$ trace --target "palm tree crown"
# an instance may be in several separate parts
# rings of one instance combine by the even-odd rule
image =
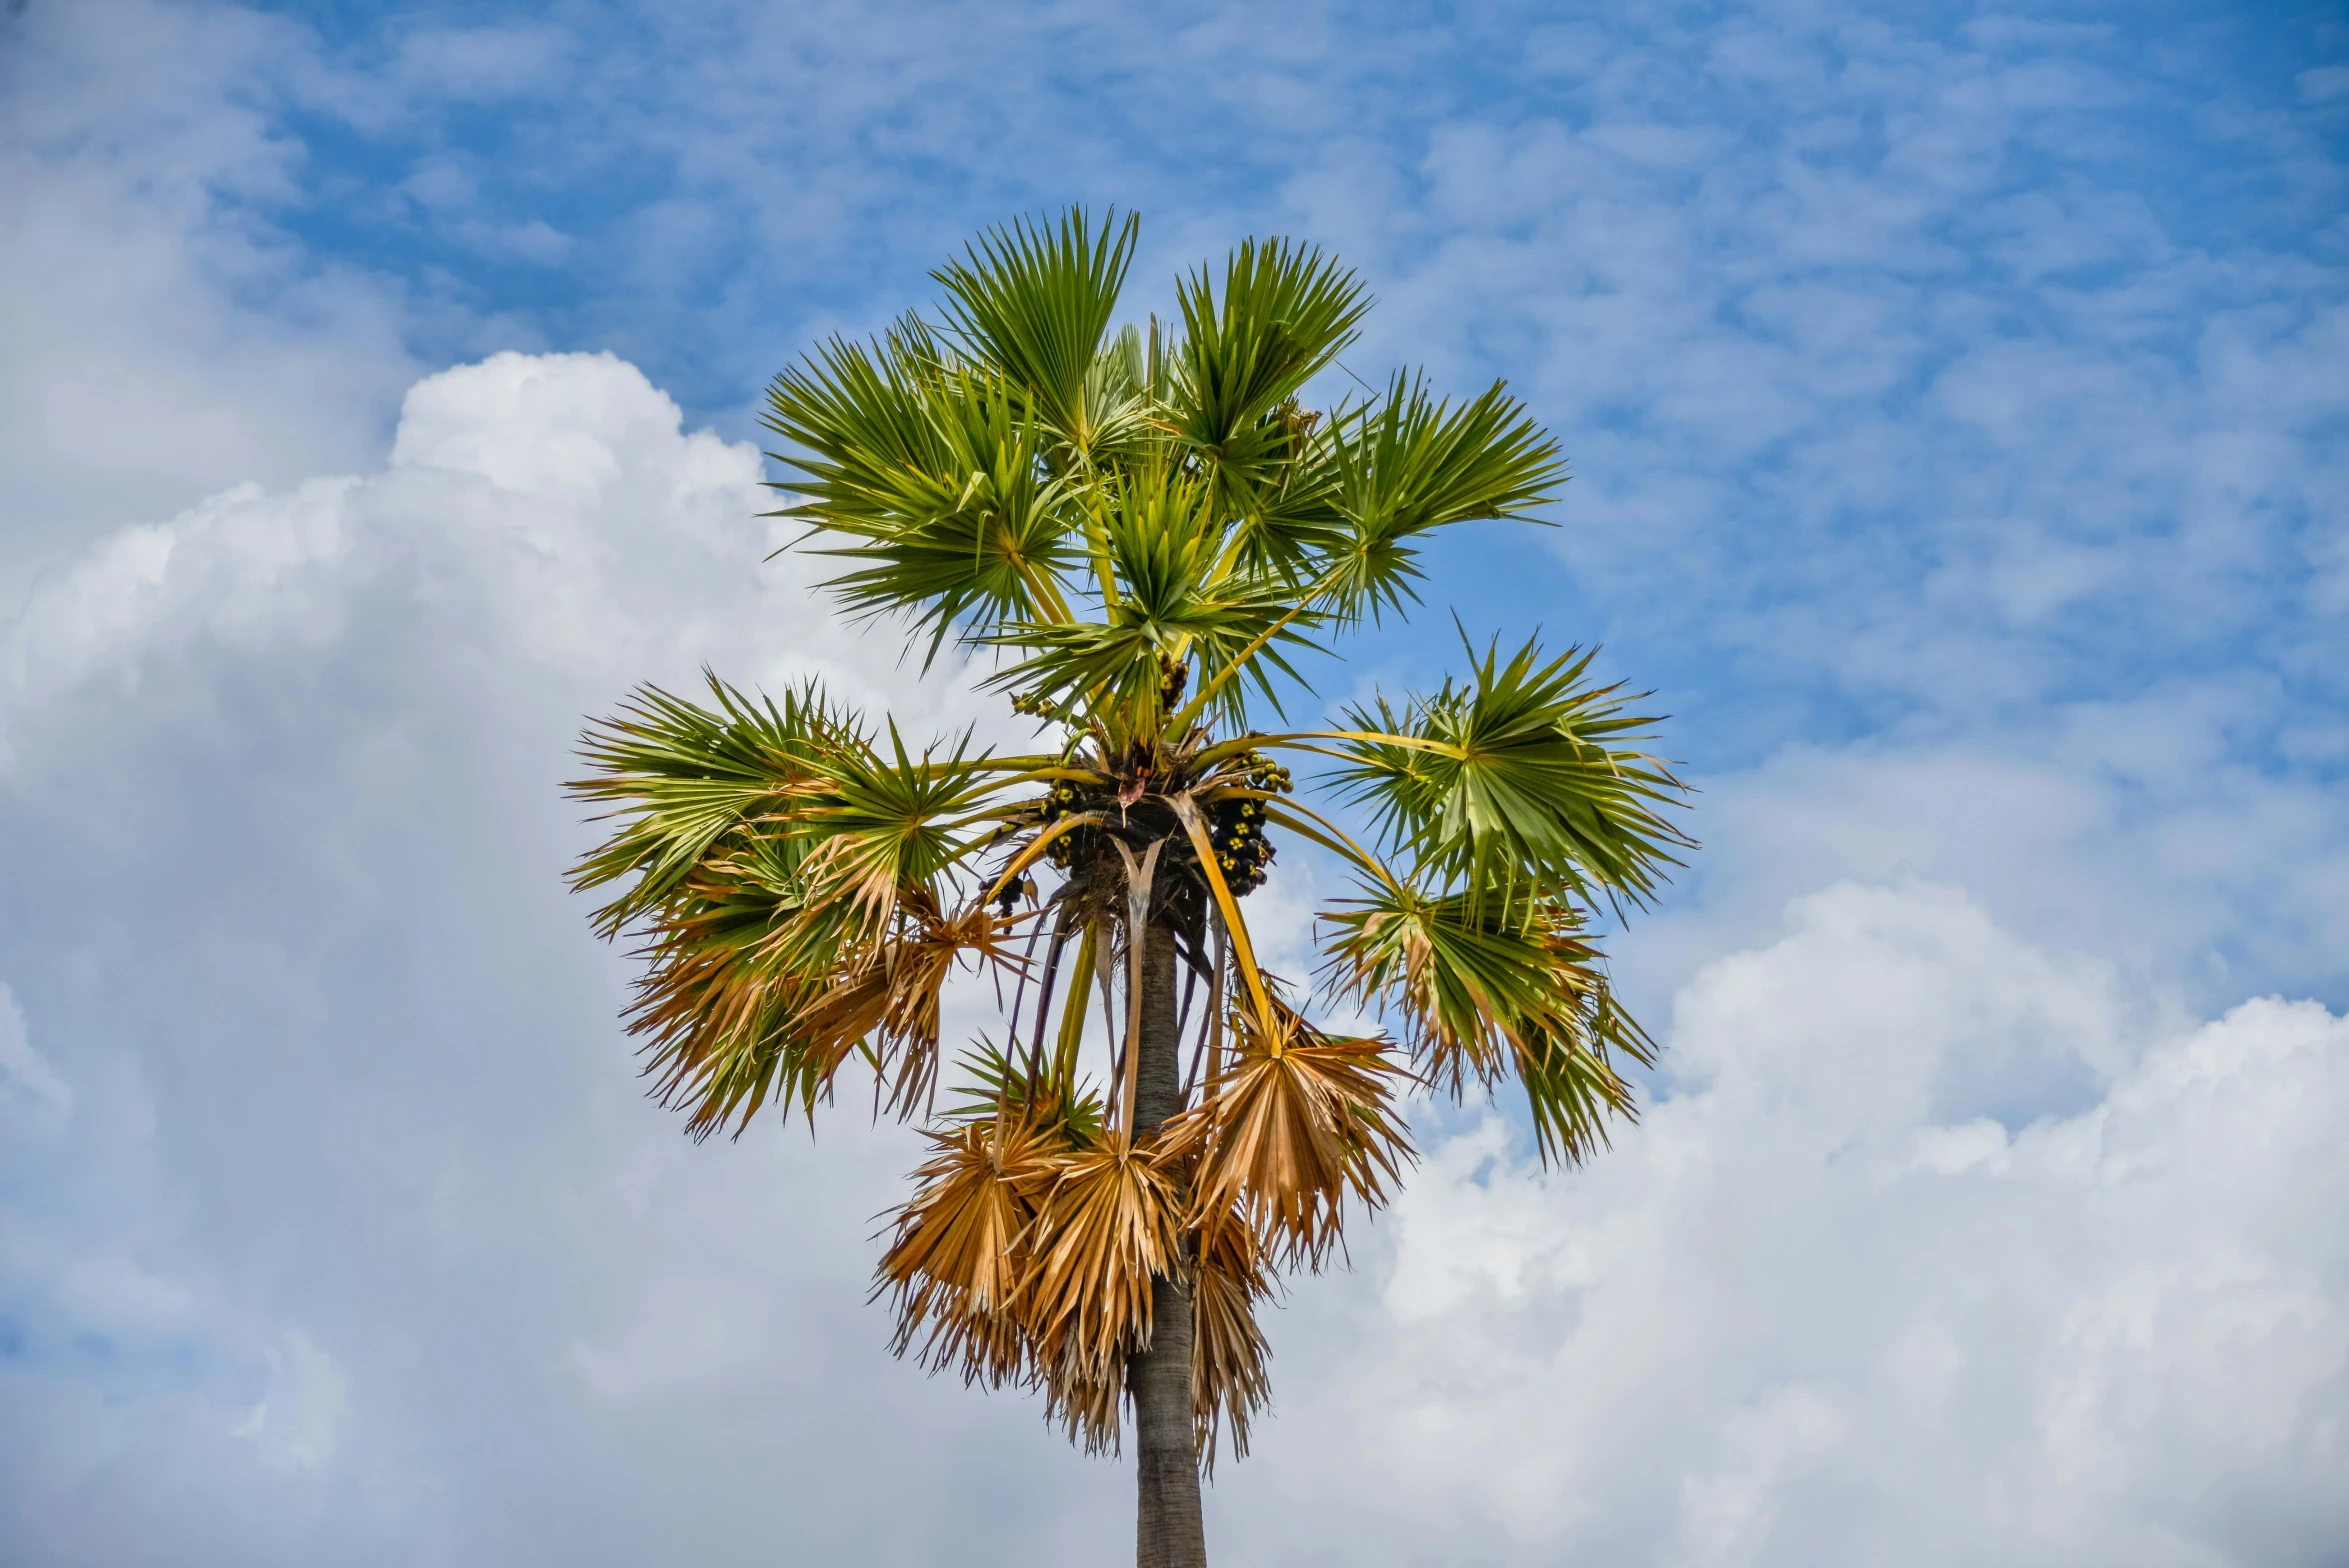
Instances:
[[[1257,1311],[1284,1272],[1324,1264],[1350,1211],[1379,1206],[1412,1158],[1400,1102],[1413,1084],[1453,1095],[1517,1084],[1545,1159],[1581,1161],[1634,1106],[1621,1063],[1651,1060],[1650,1040],[1615,1001],[1587,926],[1594,910],[1645,904],[1687,840],[1661,813],[1681,792],[1620,690],[1593,681],[1588,652],[1470,647],[1462,672],[1427,694],[1371,699],[1310,730],[1280,728],[1281,704],[1331,637],[1415,602],[1419,549],[1437,528],[1531,514],[1565,476],[1556,446],[1500,384],[1458,403],[1399,373],[1371,395],[1309,409],[1304,393],[1353,341],[1368,304],[1360,282],[1316,249],[1255,242],[1179,281],[1179,323],[1110,329],[1138,226],[1077,213],[989,232],[936,274],[944,303],[865,342],[829,340],[773,382],[766,423],[788,444],[790,515],[840,567],[829,587],[852,612],[904,618],[928,658],[952,642],[993,661],[987,683],[1038,726],[1032,753],[1006,756],[947,741],[916,750],[808,687],[765,700],[712,680],[706,704],[648,687],[588,733],[580,797],[612,805],[614,831],[574,872],[578,887],[611,889],[597,929],[641,936],[644,966],[631,1016],[657,1090],[698,1135],[742,1127],[769,1104],[813,1116],[856,1063],[882,1110],[919,1123],[930,1146],[878,1268],[902,1353],[984,1384],[1029,1386],[1088,1448],[1115,1445],[1169,1311],[1187,1314],[1189,1451],[1209,1465],[1224,1438],[1241,1453],[1269,1388]],[[1354,883],[1319,919],[1319,984],[1291,983],[1261,966],[1243,908],[1285,838],[1326,851]],[[973,964],[1001,975],[1010,999],[1000,1042],[981,1037],[946,1067],[939,1004],[949,975]],[[1301,801],[1284,757],[1317,769],[1325,803]],[[1325,1016],[1378,1018],[1385,1032],[1350,1032],[1313,1021],[1316,994]]]

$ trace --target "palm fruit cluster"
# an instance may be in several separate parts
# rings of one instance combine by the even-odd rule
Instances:
[[[1187,689],[1189,674],[1188,663],[1161,655],[1160,660],[1161,681],[1160,698],[1162,710],[1171,715],[1181,704]]]
[[[1022,899],[1033,899],[1036,895],[1036,885],[1033,879],[1023,876],[1006,881],[997,895],[998,914],[1006,921],[1014,916]]]
[[[1243,896],[1263,884],[1275,852],[1265,833],[1265,802],[1254,798],[1238,797],[1218,801],[1210,810],[1210,844],[1216,855],[1218,868],[1234,897]],[[1252,751],[1242,756],[1238,782],[1247,788],[1273,794],[1290,792],[1294,787],[1288,769]]]
[[[1040,809],[1040,824],[1047,828],[1064,816],[1078,809],[1079,792],[1074,784],[1064,780],[1056,783],[1043,799]],[[1055,838],[1045,851],[1046,857],[1055,868],[1066,870],[1070,863],[1072,841],[1078,834],[1070,833]]]

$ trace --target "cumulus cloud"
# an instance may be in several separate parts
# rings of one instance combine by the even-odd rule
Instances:
[[[2249,674],[2169,681],[2127,701],[2058,703],[1986,732],[1956,736],[1895,730],[1842,745],[1789,744],[1758,766],[1709,778],[1699,817],[1707,845],[1688,874],[1693,898],[1630,935],[1648,971],[1679,975],[1723,951],[1763,939],[1789,893],[1831,879],[1925,877],[1962,885],[2004,924],[2035,941],[2087,946],[2121,967],[2131,985],[2171,1006],[2218,1010],[2249,992],[2282,987],[2344,1005],[2339,955],[2349,948],[2349,815],[2325,777],[2272,766],[2274,737],[2305,720],[2266,677]]]
[[[664,1401],[720,1388],[680,1422],[766,1423],[779,1390],[828,1374],[836,1358],[805,1348],[858,1337],[866,1225],[902,1154],[852,1130],[828,1136],[822,1164],[789,1139],[691,1157],[668,1119],[640,1105],[612,1019],[624,992],[618,960],[589,943],[559,873],[587,836],[558,794],[576,724],[644,677],[690,687],[702,661],[769,688],[812,675],[920,733],[962,728],[968,693],[951,670],[918,684],[895,639],[843,627],[808,596],[806,567],[760,561],[779,541],[755,450],[682,431],[676,405],[609,357],[500,357],[415,387],[386,468],[271,490],[249,485],[101,543],[46,583],[0,641],[0,815],[6,820],[0,965],[26,1020],[7,1037],[10,1095],[49,1130],[8,1150],[10,1443],[48,1456],[7,1500],[11,1538],[110,1561],[410,1559],[435,1541],[482,1561],[576,1533],[617,1562],[688,1526],[696,1462],[677,1458],[655,1508],[568,1500]],[[719,1437],[700,1428],[656,1441],[683,1454]],[[813,1427],[758,1450],[765,1459],[820,1441]],[[937,1395],[912,1378],[882,1418]]]
[[[1300,1562],[1353,1562],[1376,1539],[1390,1562],[1612,1561],[1702,1564],[2323,1562],[2348,1538],[2349,1248],[2330,1216],[2349,1177],[2337,1131],[2349,1109],[2349,1023],[2312,1003],[2246,1002],[2215,1022],[2156,1036],[2103,966],[2022,943],[1951,888],[1838,885],[1793,904],[1778,942],[1710,964],[1679,993],[1671,1039],[1677,1090],[1590,1170],[1544,1177],[1504,1125],[1492,1120],[1442,1146],[1386,1224],[1371,1279],[1315,1286],[1278,1341],[1287,1375],[1279,1436],[1265,1464],[1228,1489],[1245,1499],[1239,1533],[1274,1532]],[[2049,1071],[2079,1073],[2097,1086],[2075,1114],[2017,1120],[2008,1108]],[[1350,1547],[1315,1548],[1288,1520],[1367,1510]]]
[[[604,1562],[789,1550],[810,1560],[1095,1562],[1129,1530],[1125,1477],[1067,1451],[1022,1400],[966,1394],[885,1358],[885,1323],[864,1302],[872,1223],[909,1159],[904,1134],[836,1121],[697,1149],[638,1097],[614,1019],[627,974],[558,885],[587,832],[556,795],[575,723],[642,677],[689,684],[699,663],[769,687],[812,673],[924,734],[969,722],[968,674],[921,679],[890,630],[841,625],[778,543],[754,450],[683,428],[675,403],[612,357],[506,355],[417,383],[381,469],[220,494],[164,523],[121,531],[47,579],[0,644],[0,1114],[0,1441],[38,1459],[0,1477],[0,1531],[42,1562]],[[1783,933],[1705,966],[1673,1003],[1668,1096],[1588,1172],[1541,1176],[1502,1118],[1432,1119],[1427,1163],[1397,1209],[1361,1233],[1353,1276],[1304,1282],[1274,1324],[1281,1406],[1255,1458],[1222,1474],[1210,1506],[1226,1546],[1295,1562],[2313,1561],[2339,1536],[2349,1262],[2325,1217],[2339,1203],[2349,1027],[2312,1003],[2250,1002],[2202,1025],[2136,990],[2093,948],[2017,936],[1957,889],[1840,883],[1791,907]]]

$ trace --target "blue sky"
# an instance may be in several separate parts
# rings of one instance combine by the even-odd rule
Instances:
[[[1701,718],[1705,765],[1748,763],[1793,737],[1847,740],[1927,708],[2133,695],[2157,677],[2257,663],[2293,682],[2288,701],[2322,702],[2326,653],[2271,617],[2306,571],[2307,497],[2261,497],[2264,529],[2217,560],[2183,537],[2178,475],[2157,450],[2217,412],[2170,401],[2211,395],[2209,356],[2304,335],[2327,294],[2304,270],[2339,236],[2338,124],[2320,110],[2326,13],[2175,6],[2003,18],[1938,7],[1780,29],[1730,11],[1633,15],[1608,27],[1541,9],[1300,9],[1275,21],[1202,13],[1186,27],[1103,8],[618,9],[342,13],[277,89],[278,126],[303,148],[285,189],[254,205],[316,267],[380,276],[408,301],[410,351],[432,365],[498,346],[609,349],[640,365],[698,421],[744,435],[762,379],[815,334],[867,328],[926,294],[926,270],[985,222],[1074,200],[1140,207],[1152,222],[1143,278],[1159,280],[1244,231],[1293,229],[1340,248],[1395,303],[1360,355],[1371,378],[1397,359],[1426,360],[1454,379],[1508,375],[1557,418],[1597,495],[1573,497],[1558,555],[1496,619],[1556,605]],[[1998,608],[2013,681],[1852,676],[1831,666],[1854,634],[1921,642],[1916,589],[1932,583],[1973,646]],[[2339,413],[2319,407],[2286,415],[2305,436]]]
[[[1451,628],[1589,641],[1671,715],[1706,847],[1665,906],[1617,939],[1619,978],[1671,1046],[1650,1118],[1586,1173],[1542,1176],[1504,1113],[1437,1120],[1420,1180],[1342,1276],[1302,1286],[1274,1331],[1282,1404],[1257,1458],[1218,1479],[1210,1531],[1271,1561],[1744,1563],[2329,1561],[2348,1536],[2349,1196],[2349,964],[2349,14],[2337,5],[1201,7],[862,5],[241,6],[198,0],[31,0],[0,17],[0,408],[0,1442],[35,1459],[0,1481],[0,1532],[43,1562],[610,1561],[771,1549],[779,1515],[803,1553],[934,1561],[966,1513],[1073,1564],[1120,1528],[1123,1479],[1057,1447],[1021,1403],[933,1385],[887,1360],[861,1284],[904,1146],[852,1128],[695,1151],[636,1097],[613,1018],[627,975],[555,884],[581,833],[553,792],[578,715],[707,659],[747,681],[813,672],[922,726],[962,722],[965,675],[920,683],[887,638],[838,624],[757,520],[756,397],[795,351],[928,299],[927,272],[982,225],[1076,200],[1144,215],[1132,310],[1164,309],[1175,272],[1263,232],[1322,242],[1364,273],[1381,303],[1347,369],[1371,381],[1407,362],[1460,389],[1505,376],[1559,435],[1575,467],[1552,531],[1492,528],[1436,554],[1426,615],[1354,645],[1324,694],[1432,680],[1456,657]],[[1266,915],[1301,934],[1317,885],[1307,866]]]

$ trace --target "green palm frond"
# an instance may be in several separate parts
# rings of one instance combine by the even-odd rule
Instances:
[[[1517,1045],[1517,1068],[1544,1163],[1579,1164],[1610,1143],[1609,1128],[1613,1120],[1637,1121],[1638,1110],[1632,1087],[1614,1064],[1618,1055],[1649,1067],[1656,1060],[1654,1043],[1603,983],[1575,997],[1575,1004],[1527,1021]]]
[[[991,678],[994,685],[1040,694],[1057,707],[1081,706],[1101,714],[1124,712],[1128,720],[1109,727],[1123,735],[1143,720],[1155,728],[1166,661],[1191,662],[1213,683],[1236,664],[1261,696],[1276,701],[1275,673],[1302,680],[1287,654],[1313,646],[1298,627],[1280,625],[1294,600],[1263,579],[1219,573],[1222,537],[1215,524],[1211,487],[1197,477],[1156,467],[1106,484],[1099,498],[1098,526],[1116,595],[1099,620],[1032,626],[991,639],[1028,657]],[[1241,684],[1227,681],[1218,711],[1228,722],[1240,716]]]
[[[907,317],[869,346],[834,336],[779,373],[768,389],[762,424],[798,450],[769,456],[799,473],[790,487],[802,510],[822,518],[826,528],[853,534],[891,531],[902,523],[901,473],[929,474],[953,471],[952,451],[943,448],[930,389],[966,368],[953,359],[918,321]]]
[[[941,1112],[949,1119],[967,1121],[1009,1115],[1050,1134],[1069,1149],[1090,1147],[1102,1139],[1105,1125],[1105,1104],[1094,1086],[1076,1081],[1073,1063],[1044,1058],[1041,1073],[1032,1074],[1025,1063],[1013,1061],[1005,1052],[983,1039],[960,1059],[964,1081],[953,1091],[956,1100]]]
[[[1080,524],[1063,483],[1046,473],[1050,434],[1022,417],[1018,394],[1000,377],[959,367],[930,374],[890,392],[902,405],[884,450],[834,443],[829,464],[814,458],[794,460],[811,479],[797,487],[801,502],[792,514],[822,511],[828,533],[842,540],[820,551],[857,564],[828,583],[851,613],[869,617],[901,612],[929,638],[932,657],[950,632],[984,635],[1005,625],[1067,617],[1061,576],[1082,562]],[[811,426],[788,400],[802,390],[779,380],[770,397],[769,424],[807,443]]]
[[[1464,891],[1438,895],[1397,881],[1368,884],[1319,918],[1331,932],[1322,978],[1334,999],[1373,1007],[1383,1016],[1398,1018],[1422,1078],[1458,1096],[1470,1081],[1490,1088],[1514,1071],[1526,1088],[1541,1157],[1578,1163],[1605,1142],[1608,1118],[1635,1115],[1628,1084],[1616,1066],[1617,1058],[1652,1066],[1653,1043],[1616,1000],[1580,913],[1548,897],[1480,898]]]
[[[704,708],[650,685],[639,688],[612,718],[589,727],[580,752],[594,773],[566,786],[575,799],[613,804],[621,826],[572,870],[573,889],[593,890],[634,876],[632,885],[595,913],[596,930],[608,938],[661,904],[698,860],[753,819],[784,810],[813,786],[826,759],[868,745],[852,718],[834,709],[813,683],[785,694],[781,701],[751,699],[704,671],[716,707]]]
[[[947,289],[946,324],[959,346],[973,358],[994,368],[1029,400],[1037,418],[1078,454],[1089,454],[1106,431],[1094,424],[1086,393],[1129,266],[1138,233],[1138,219],[1129,213],[1121,224],[1112,212],[1095,228],[1082,208],[1071,208],[1055,226],[1019,221],[984,232],[963,259],[951,261],[932,275]]]
[[[1253,476],[1225,481],[1225,494],[1239,497],[1231,507],[1225,557],[1231,571],[1278,582],[1291,593],[1307,589],[1349,553],[1353,535],[1339,505],[1342,471],[1335,459],[1336,427],[1346,417],[1343,411],[1329,418],[1307,409],[1293,398],[1279,406],[1268,419],[1281,438],[1267,450],[1277,460]]]
[[[804,868],[812,899],[844,899],[875,926],[890,914],[902,889],[919,887],[936,893],[935,880],[991,840],[994,828],[985,807],[1007,784],[986,756],[969,756],[967,739],[942,759],[934,751],[912,756],[892,723],[887,754],[872,746],[842,747],[825,756],[789,825],[806,846]]]
[[[584,754],[600,771],[572,787],[584,799],[619,803],[619,826],[573,870],[575,887],[635,881],[596,915],[606,933],[642,926],[646,965],[628,1023],[644,1040],[657,1098],[688,1109],[695,1134],[744,1123],[774,1097],[810,1110],[870,1036],[876,1070],[895,1073],[888,1101],[902,1110],[921,1097],[936,1063],[938,989],[958,961],[1007,964],[1006,921],[977,908],[945,913],[939,880],[995,831],[985,806],[1007,785],[1003,770],[965,747],[913,757],[892,726],[885,753],[812,685],[775,702],[755,702],[712,678],[713,709],[647,686],[616,717],[589,730]]]
[[[1361,884],[1360,895],[1322,913],[1321,922],[1333,931],[1323,976],[1335,998],[1399,1014],[1415,1061],[1425,1079],[1458,1094],[1465,1080],[1489,1085],[1510,1067],[1509,1036],[1517,1021],[1546,1010],[1554,977],[1552,955],[1533,931],[1507,917],[1517,912],[1501,899],[1478,900],[1465,893],[1432,896],[1407,884]]]
[[[1270,470],[1293,450],[1293,430],[1279,415],[1282,407],[1353,342],[1369,303],[1360,280],[1318,250],[1278,240],[1242,242],[1225,267],[1220,286],[1204,267],[1177,284],[1184,335],[1176,355],[1169,409],[1178,439],[1215,469],[1226,501],[1243,512]]]
[[[1436,529],[1467,521],[1525,517],[1554,498],[1550,491],[1566,472],[1557,447],[1499,382],[1459,408],[1431,396],[1420,377],[1396,373],[1382,402],[1334,422],[1328,457],[1334,495],[1330,506],[1344,521],[1343,541],[1332,551],[1331,565],[1340,573],[1333,596],[1348,617],[1400,608],[1419,574],[1413,542]]]
[[[1587,680],[1595,651],[1572,649],[1548,661],[1530,638],[1504,665],[1494,644],[1472,664],[1472,676],[1397,707],[1384,698],[1349,711],[1334,782],[1372,815],[1383,844],[1420,872],[1486,892],[1552,886],[1644,906],[1688,840],[1659,811],[1680,802],[1684,789],[1661,759],[1623,743],[1649,737],[1655,718],[1628,713],[1621,687]]]
[[[1084,381],[1081,420],[1088,438],[1081,455],[1084,462],[1096,470],[1114,471],[1117,465],[1145,462],[1167,433],[1168,426],[1154,386],[1153,366],[1160,352],[1154,323],[1150,339],[1136,326],[1126,325],[1101,351]]]

